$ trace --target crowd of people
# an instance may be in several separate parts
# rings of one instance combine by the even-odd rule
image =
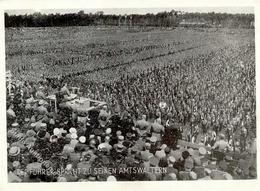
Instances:
[[[145,71],[130,76],[124,75],[119,80],[106,83],[101,83],[85,80],[80,82],[69,77],[62,77],[55,82],[44,80],[39,83],[15,80],[7,85],[7,129],[8,151],[8,170],[10,182],[114,181],[127,180],[188,180],[233,179],[256,179],[256,143],[254,47],[247,46],[236,49],[224,48],[219,51],[193,58],[187,59],[180,63],[151,68]],[[101,101],[106,101],[107,105],[97,106],[85,113],[78,112],[69,107],[60,107],[70,93],[67,83],[73,86],[79,86],[81,92],[77,95]],[[58,102],[58,109],[56,113],[47,97],[55,92]]]

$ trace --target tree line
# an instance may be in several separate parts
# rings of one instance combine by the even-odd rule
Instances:
[[[141,15],[142,14],[119,15],[105,14],[101,11],[94,13],[84,13],[84,11],[79,11],[78,13],[60,14],[59,13],[53,14],[44,14],[37,12],[32,14],[18,15],[10,15],[7,13],[5,13],[5,27],[44,27],[67,26],[98,26],[102,25],[107,26],[126,26],[130,27],[135,26],[168,27],[175,27],[179,25],[184,22],[194,22],[192,23],[201,22],[206,23],[208,27],[215,27],[242,28],[254,28],[254,14],[239,14],[217,13],[213,12],[207,13],[190,13],[173,10],[169,12],[161,12],[154,14],[149,13]]]

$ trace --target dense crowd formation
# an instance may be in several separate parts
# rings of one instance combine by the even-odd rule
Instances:
[[[7,84],[7,125],[8,147],[8,169],[10,182],[69,181],[93,181],[138,180],[174,180],[249,179],[256,178],[256,138],[255,95],[254,46],[249,45],[238,48],[223,48],[218,51],[185,60],[183,62],[150,68],[131,75],[121,75],[120,80],[109,82],[93,82],[81,75],[75,77],[65,76],[53,81],[43,80],[38,83],[25,81],[14,81]],[[105,101],[108,105],[98,106],[86,113],[77,112],[71,108],[61,106],[70,92],[66,85],[79,86],[81,92],[77,95],[97,100]],[[46,98],[54,92],[61,97],[58,101],[58,112],[54,112],[52,104]],[[112,69],[107,71],[107,75],[114,73]]]

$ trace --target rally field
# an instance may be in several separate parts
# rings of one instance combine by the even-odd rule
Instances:
[[[254,30],[250,29],[186,29],[182,28],[170,29],[154,29],[143,31],[133,30],[122,28],[86,27],[48,27],[44,28],[7,28],[5,33],[6,37],[6,69],[11,71],[18,78],[32,80],[39,80],[42,74],[46,77],[54,77],[62,74],[75,77],[84,76],[89,80],[100,81],[114,80],[126,73],[130,74],[138,72],[155,65],[163,65],[174,64],[179,61],[190,58],[194,58],[201,54],[208,54],[212,51],[227,47],[237,48],[249,44],[254,44]]]

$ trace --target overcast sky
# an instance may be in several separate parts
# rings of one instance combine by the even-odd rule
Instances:
[[[254,8],[252,7],[175,7],[177,8],[171,7],[173,8],[119,8],[113,9],[115,8],[97,9],[40,9],[36,9],[16,10],[8,10],[4,11],[11,15],[16,14],[14,15],[26,14],[30,14],[35,12],[39,12],[47,14],[54,13],[58,13],[62,14],[69,13],[76,13],[80,10],[84,10],[85,13],[94,13],[98,11],[103,11],[105,15],[106,14],[136,14],[156,13],[164,11],[169,11],[173,9],[175,10],[187,12],[201,12],[205,13],[209,12],[224,13],[254,13]]]

